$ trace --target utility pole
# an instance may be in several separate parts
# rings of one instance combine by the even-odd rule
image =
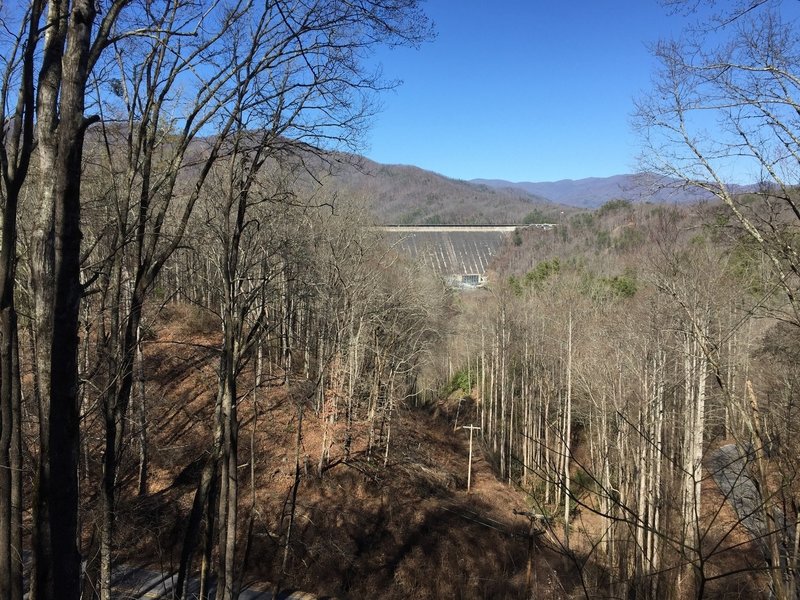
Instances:
[[[468,429],[470,433],[469,438],[469,450],[468,469],[467,492],[469,493],[471,485],[472,456],[473,450],[473,431],[482,429],[481,427],[471,425],[467,426],[462,426],[461,429]]]

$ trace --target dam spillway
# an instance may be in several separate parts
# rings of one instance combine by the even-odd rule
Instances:
[[[385,234],[388,243],[400,252],[419,262],[454,285],[461,287],[475,287],[485,284],[488,271],[493,259],[504,245],[510,240],[515,230],[525,227],[516,225],[492,226],[389,226],[376,228]],[[541,228],[551,228],[546,225],[536,225]]]

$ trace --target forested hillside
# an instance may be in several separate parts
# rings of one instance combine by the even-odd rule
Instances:
[[[527,510],[526,497],[496,478],[492,465],[475,454],[470,492],[466,493],[468,438],[453,426],[462,423],[456,402],[423,403],[421,398],[405,398],[399,382],[388,382],[392,389],[372,390],[381,376],[370,368],[359,373],[364,382],[347,401],[347,391],[334,386],[309,399],[309,384],[301,365],[287,386],[275,344],[268,343],[239,378],[244,389],[238,406],[240,445],[240,562],[236,569],[250,589],[298,589],[325,597],[360,598],[525,597],[534,575],[539,597],[564,598],[560,581],[571,582],[570,566],[559,553],[546,549],[530,555],[528,519],[513,512]],[[214,437],[214,400],[219,332],[217,317],[183,302],[169,302],[148,326],[143,349],[147,445],[135,444],[120,470],[124,485],[117,511],[119,545],[116,565],[145,565],[157,572],[178,564],[184,532],[184,519],[192,504],[206,455]],[[140,461],[138,448],[148,449],[148,472],[143,493],[136,493]],[[82,459],[88,469],[87,482],[97,475],[100,466],[90,442]],[[373,362],[373,332],[365,332],[357,350]],[[341,366],[330,371],[334,382],[351,382]],[[91,505],[86,505],[85,519],[92,520]],[[530,576],[527,563],[535,557]]]
[[[574,212],[572,209],[520,190],[498,188],[452,179],[412,166],[378,164],[363,158],[348,156],[343,163],[332,163],[328,170],[333,176],[323,179],[323,188],[340,196],[361,198],[380,223],[396,225],[435,225],[504,224],[558,222],[561,211]]]
[[[556,523],[564,553],[579,563],[587,597],[744,597],[796,597],[796,580],[790,567],[796,560],[798,437],[796,413],[800,339],[796,300],[775,280],[762,249],[722,203],[684,208],[613,201],[593,213],[577,214],[563,227],[548,231],[524,230],[518,245],[511,245],[491,290],[465,297],[460,336],[451,340],[450,351],[460,369],[457,381],[469,380],[479,400],[476,422],[503,478],[526,491],[535,510]],[[718,478],[755,482],[746,502],[739,489],[717,485]],[[769,195],[737,198],[736,203],[750,210],[776,199]],[[785,210],[776,218],[796,232],[792,212]],[[721,448],[736,459],[719,460]]]
[[[0,109],[0,188],[3,212],[0,265],[0,599],[75,600],[88,594],[111,599],[126,527],[118,509],[132,498],[163,493],[150,478],[151,457],[165,454],[189,470],[193,497],[168,524],[181,530],[170,538],[176,597],[186,597],[189,574],[198,574],[205,583],[213,570],[218,600],[237,598],[249,541],[270,531],[248,529],[256,510],[245,511],[239,405],[257,384],[262,364],[276,365],[300,413],[313,403],[331,421],[316,457],[318,473],[353,450],[356,429],[367,410],[374,428],[391,420],[392,406],[411,392],[418,364],[438,338],[441,290],[418,287],[420,295],[399,294],[396,280],[402,272],[384,268],[386,257],[360,225],[363,213],[337,202],[338,219],[328,219],[333,198],[311,198],[297,189],[297,179],[310,174],[303,161],[309,150],[350,151],[360,139],[377,92],[392,87],[366,61],[377,45],[416,45],[432,36],[432,26],[415,1],[346,3],[129,1],[58,0],[2,5]],[[206,414],[212,419],[212,436],[194,447],[176,431],[168,446],[153,448],[143,349],[160,306],[173,300],[200,304],[217,333],[210,345],[214,376]],[[278,534],[280,546],[290,548],[291,525]],[[256,366],[250,387],[242,375]],[[206,359],[200,353],[187,359],[199,363]],[[188,445],[200,453],[180,455]]]
[[[0,4],[0,537],[0,600],[72,600],[154,594],[153,589],[122,590],[130,566],[148,565],[177,599],[234,600],[245,587],[279,595],[294,588],[344,598],[797,598],[800,543],[798,392],[800,388],[800,207],[798,199],[798,53],[795,22],[781,19],[780,1],[744,2],[691,30],[691,40],[655,45],[655,90],[635,103],[635,125],[642,134],[643,168],[702,191],[709,203],[679,207],[614,199],[593,211],[572,211],[520,192],[491,190],[409,167],[380,166],[355,157],[381,92],[393,87],[373,61],[379,48],[420,45],[435,35],[417,0],[195,2],[187,0],[33,0]],[[493,267],[489,289],[455,292],[385,242],[374,223],[504,222],[555,223],[548,228],[519,228]],[[747,195],[725,183],[733,169],[746,167],[760,179]],[[676,11],[700,5],[670,0]]]

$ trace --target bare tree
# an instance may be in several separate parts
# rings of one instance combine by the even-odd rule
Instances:
[[[34,123],[34,53],[36,46],[38,15],[42,6],[30,6],[30,16],[19,23],[19,30],[7,42],[0,99],[0,122],[10,124],[0,130],[0,166],[2,170],[0,193],[2,200],[2,246],[0,250],[0,363],[0,557],[0,595],[15,600],[22,599],[22,495],[21,402],[17,312],[15,303],[17,254],[17,219],[21,188],[27,177],[32,155]]]
[[[249,126],[263,137],[261,162],[277,149],[315,142],[328,147],[355,142],[369,112],[370,96],[384,85],[378,74],[366,71],[359,60],[376,43],[415,43],[428,35],[426,23],[414,2],[375,2],[359,6],[324,3],[308,7],[278,2],[261,7],[257,2],[214,3],[208,7],[178,0],[149,5],[145,11],[131,11],[124,24],[132,33],[116,37],[92,96],[105,116],[95,141],[110,182],[109,196],[115,201],[114,226],[99,249],[107,253],[96,260],[99,269],[87,277],[100,283],[102,314],[108,314],[108,326],[100,329],[107,385],[102,386],[106,434],[102,493],[104,518],[100,538],[101,559],[100,594],[109,589],[118,464],[127,437],[124,417],[130,404],[137,339],[145,300],[172,254],[179,248],[211,168],[229,149],[228,136]],[[372,35],[362,35],[365,22],[373,28]]]
[[[800,325],[800,257],[796,243],[800,222],[797,187],[800,170],[800,124],[797,120],[800,68],[797,22],[787,12],[787,3],[776,0],[761,0],[720,6],[681,39],[659,42],[653,50],[660,64],[652,92],[638,101],[635,118],[645,143],[643,167],[678,179],[685,185],[699,187],[720,201],[725,210],[717,213],[715,228],[720,238],[729,237],[749,263],[763,260],[769,267],[769,275],[756,283],[759,293],[746,297],[752,312],[785,322],[795,329]],[[767,476],[770,467],[792,473],[797,468],[793,460],[786,461],[786,442],[777,443],[770,449],[774,466],[768,467],[765,447],[774,440],[764,430],[780,431],[786,424],[765,419],[759,409],[758,395],[740,383],[739,394],[724,373],[715,336],[707,327],[708,319],[700,319],[685,298],[679,302],[694,332],[695,354],[705,364],[726,398],[726,432],[736,437],[741,454],[755,456],[752,478],[759,483],[760,500],[753,509],[768,526],[760,535],[770,551],[765,556],[775,598],[794,597],[797,583],[788,564],[797,559],[790,531],[773,515],[780,505],[782,514],[795,515],[796,492]],[[691,10],[696,3],[677,1],[667,3],[679,11]],[[782,399],[793,393],[787,388],[780,392],[775,406],[785,406]],[[730,182],[757,182],[758,186],[743,190]]]
[[[4,426],[12,435],[3,437],[3,447],[13,437],[15,375],[8,369],[16,342],[13,285],[17,201],[35,152],[40,167],[39,188],[41,199],[35,229],[31,273],[34,295],[36,390],[40,406],[39,464],[37,473],[32,597],[78,597],[79,553],[77,546],[77,445],[79,437],[77,410],[78,374],[77,368],[78,310],[82,292],[79,273],[80,249],[80,174],[84,134],[92,119],[84,116],[87,79],[107,42],[110,31],[125,2],[111,2],[97,23],[97,8],[93,2],[31,2],[13,12],[10,22],[18,22],[18,34],[11,36],[4,48],[9,50],[3,80],[3,109],[14,107],[4,124],[2,158],[5,201],[4,213],[3,262],[4,348],[13,350],[4,354],[3,386],[10,391],[3,401],[5,411]],[[8,531],[19,520],[4,510],[2,532]],[[15,495],[13,478],[3,482],[3,499]],[[4,587],[13,597],[19,595],[19,583],[9,586],[2,568]],[[11,96],[12,89],[18,89],[15,101]],[[34,126],[37,142],[34,149]]]
[[[19,460],[18,394],[14,297],[17,199],[33,159],[37,159],[40,204],[35,218],[30,255],[32,294],[35,398],[40,408],[39,458],[34,516],[32,598],[77,597],[80,572],[77,465],[80,431],[78,400],[78,316],[85,285],[98,286],[110,315],[98,338],[107,347],[103,401],[106,430],[104,459],[101,594],[109,594],[117,466],[125,440],[124,414],[129,403],[137,338],[145,298],[168,257],[179,247],[196,199],[228,133],[244,112],[260,116],[260,126],[287,145],[316,141],[331,148],[335,142],[355,143],[369,113],[371,94],[385,86],[378,73],[365,69],[363,59],[375,44],[417,43],[428,35],[428,25],[414,0],[315,4],[271,3],[263,8],[246,1],[200,7],[179,0],[137,5],[121,0],[100,5],[85,0],[33,1],[9,14],[4,43],[2,160],[3,176],[2,320],[3,324],[2,419],[0,426],[0,459],[3,465],[0,540],[4,548],[0,565],[0,592],[13,598],[20,595],[20,511]],[[85,140],[92,124],[102,120],[103,128],[90,135],[95,148],[104,146],[115,213],[112,227],[98,229],[87,252],[95,254],[81,281],[82,191]],[[179,96],[193,80],[195,96]],[[110,121],[121,120],[112,135]],[[205,141],[193,145],[200,133]]]
[[[800,132],[797,115],[800,99],[800,52],[796,21],[784,14],[783,1],[763,0],[754,2],[737,2],[716,11],[708,21],[691,30],[684,39],[660,41],[653,49],[660,65],[652,92],[638,101],[634,118],[645,144],[642,167],[679,180],[685,185],[703,189],[727,206],[731,221],[756,244],[771,265],[774,277],[772,284],[781,294],[782,302],[773,295],[764,306],[775,316],[800,325],[800,257],[795,241],[800,215],[796,186],[800,172]],[[759,182],[758,188],[745,194],[730,182]],[[678,8],[692,8],[694,3],[677,1],[667,3]]]

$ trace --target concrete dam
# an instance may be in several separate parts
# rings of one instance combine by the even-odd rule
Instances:
[[[514,231],[527,226],[506,225],[508,226],[390,226],[377,228],[384,233],[388,242],[400,252],[423,264],[428,268],[444,278],[452,285],[460,287],[478,287],[485,285],[488,271],[493,258],[505,244],[509,242]],[[542,224],[534,227],[548,229],[553,226]]]

